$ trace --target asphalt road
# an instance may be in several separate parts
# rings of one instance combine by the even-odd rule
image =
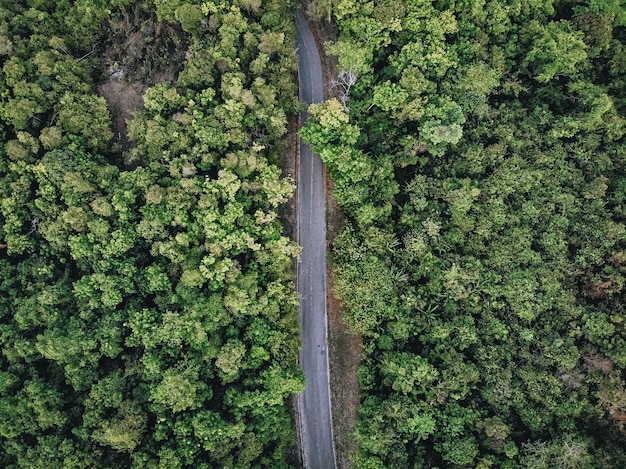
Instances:
[[[302,247],[301,258],[298,270],[298,287],[300,299],[301,348],[300,365],[305,374],[306,388],[298,397],[301,452],[305,469],[334,469],[336,465],[333,441],[330,397],[326,302],[326,235],[325,212],[325,188],[322,162],[319,155],[313,153],[307,145],[301,143],[298,178],[298,242]],[[321,102],[324,98],[323,80],[319,53],[311,31],[301,11],[296,18],[298,50],[298,61],[300,98],[308,104]],[[306,111],[301,114],[301,124],[306,122]]]

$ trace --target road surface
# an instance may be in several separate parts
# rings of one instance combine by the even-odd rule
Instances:
[[[322,163],[319,155],[313,154],[309,146],[301,143],[298,178],[298,241],[302,248],[301,259],[298,270],[298,287],[300,299],[301,348],[300,363],[305,375],[306,389],[298,396],[300,440],[304,469],[332,469],[336,467],[332,430],[329,378],[326,302],[326,235],[325,212],[325,189]],[[296,19],[297,30],[299,82],[301,99],[309,104],[321,102],[324,98],[324,92],[320,57],[311,31],[303,15],[300,11]],[[306,111],[301,116],[302,126],[306,119]]]

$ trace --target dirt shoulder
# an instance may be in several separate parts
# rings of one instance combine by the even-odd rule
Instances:
[[[352,437],[352,433],[360,403],[358,376],[362,346],[362,337],[348,333],[347,328],[342,319],[342,304],[334,295],[334,272],[332,266],[329,262],[327,274],[327,303],[331,394],[333,427],[337,465],[337,469],[347,469],[352,467],[351,455],[357,449]],[[327,219],[329,243],[340,230],[343,225],[343,217],[335,201],[331,196],[332,190],[332,183],[328,185],[326,201],[327,211]]]
[[[342,319],[342,305],[334,294],[333,281],[335,275],[333,267],[329,262],[327,276],[327,303],[332,414],[337,465],[337,469],[347,469],[352,467],[351,453],[357,448],[351,436],[359,407],[359,387],[357,374],[360,363],[362,344],[361,337],[349,333]],[[326,217],[328,246],[331,246],[334,239],[344,226],[343,214],[332,196],[333,184],[326,174]],[[333,26],[325,21],[319,22],[313,21],[309,17],[309,23],[321,52],[325,42],[336,39],[337,34]],[[321,59],[327,98],[334,96],[334,91],[331,87],[330,82],[337,74],[336,68],[337,62],[336,58],[322,54]]]

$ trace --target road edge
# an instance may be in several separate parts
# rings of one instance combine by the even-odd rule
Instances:
[[[337,444],[334,433],[333,412],[331,378],[330,347],[329,340],[330,336],[328,312],[328,276],[326,271],[323,282],[324,288],[324,310],[325,352],[327,365],[326,372],[329,385],[328,394],[328,404],[330,415],[330,436],[332,444],[333,469],[337,469]],[[306,417],[303,411],[302,393],[295,395],[296,430],[300,459],[303,468],[307,469],[307,459],[302,442],[306,433],[305,426]],[[328,179],[325,165],[322,176],[324,189],[325,250],[324,259],[328,259],[328,235],[326,209],[327,205]],[[296,132],[296,168],[297,172],[296,185],[296,207],[299,208],[299,188],[301,176],[300,171],[300,158],[302,142],[298,132]],[[299,15],[311,30],[304,3],[297,10],[293,20],[297,22]],[[298,116],[298,130],[303,126],[303,115],[305,115],[309,104],[303,101],[306,107]],[[300,230],[299,217],[296,216],[296,241],[300,246]],[[296,268],[296,288],[299,293],[300,272],[298,262]],[[322,70],[322,77],[323,99],[328,95],[327,87]],[[315,49],[322,63],[322,56],[314,35]],[[301,89],[300,76],[300,70],[298,66],[298,80],[299,90]],[[296,55],[300,46],[296,43]],[[302,310],[299,311],[299,319],[301,319]],[[323,469],[332,469],[330,468],[319,468]],[[328,267],[326,260],[325,266]]]

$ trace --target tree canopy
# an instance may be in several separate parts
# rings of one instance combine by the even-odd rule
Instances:
[[[122,468],[289,467],[288,449],[296,443],[288,398],[303,389],[303,376],[297,365],[298,343],[297,304],[291,269],[299,248],[284,234],[278,214],[293,192],[293,182],[282,176],[279,165],[284,152],[288,120],[298,109],[290,2],[227,1],[198,3],[184,0],[157,2],[132,0],[63,2],[58,1],[3,2],[0,17],[1,90],[0,122],[0,465],[4,467]],[[107,102],[96,93],[103,80],[118,80],[126,69],[130,80],[159,77],[160,53],[170,54],[173,46],[187,56],[181,66],[146,90],[141,108],[128,123],[128,137],[114,133]],[[141,63],[106,63],[119,47],[109,41],[129,30],[133,46],[150,51]]]
[[[310,121],[300,134],[320,153],[336,186],[334,195],[346,215],[346,229],[336,238],[333,250],[336,292],[345,307],[345,319],[354,332],[363,335],[364,349],[360,371],[361,407],[353,435],[358,447],[353,459],[357,468],[455,467],[603,468],[625,466],[626,359],[625,296],[624,142],[626,101],[624,74],[625,17],[622,2],[563,1],[313,1],[312,13],[333,21],[339,30],[338,40],[325,50],[338,57],[338,68],[358,75],[345,108],[333,99],[310,108]]]

